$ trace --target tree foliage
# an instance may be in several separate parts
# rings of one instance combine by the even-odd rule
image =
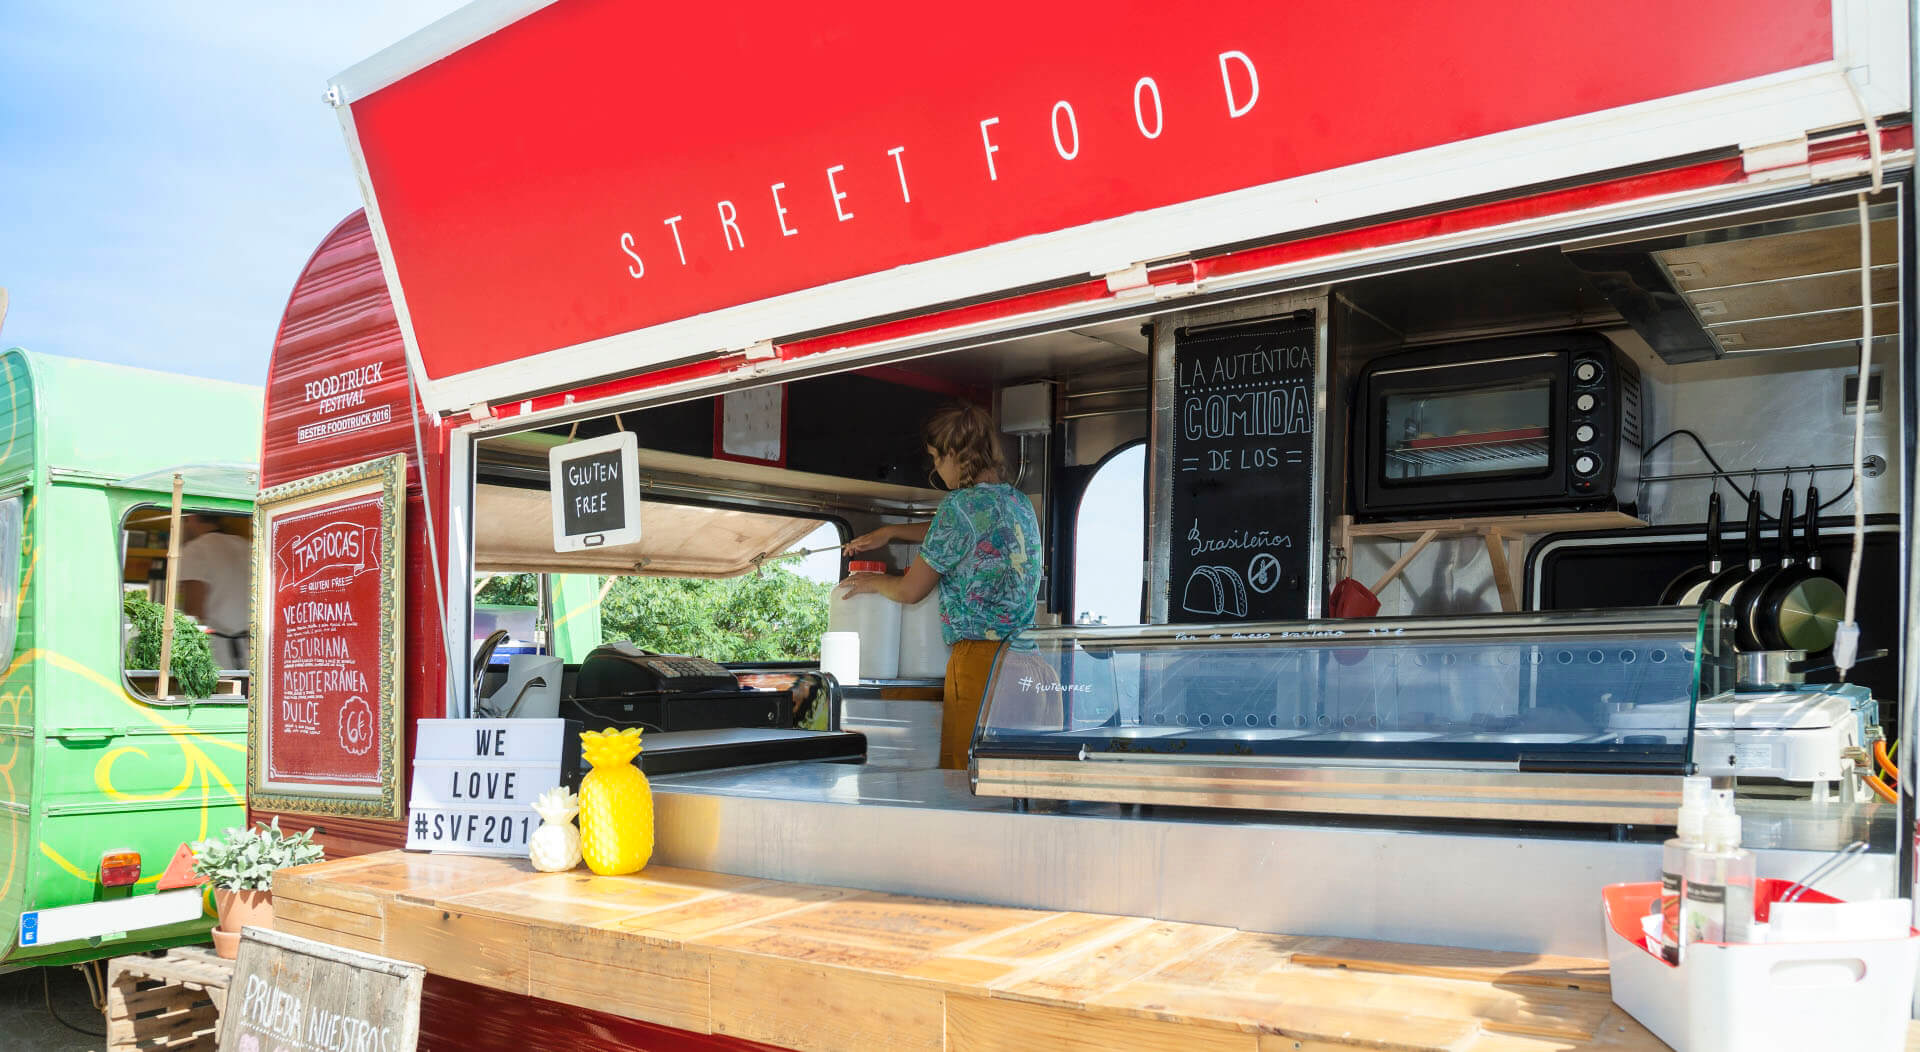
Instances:
[[[820,636],[827,628],[829,586],[779,567],[722,580],[654,577],[632,577],[619,579],[601,604],[602,634],[606,641],[629,640],[650,651],[700,655],[722,662],[802,660],[818,658]]]
[[[722,662],[809,660],[819,657],[819,637],[827,628],[829,585],[807,579],[781,566],[721,580],[657,577],[624,577],[617,580],[600,605],[603,641],[631,641],[650,651],[704,656]],[[510,574],[493,577],[476,596],[476,602],[509,605],[534,605],[539,587],[536,574]]]
[[[538,576],[530,573],[493,575],[477,594],[475,600],[479,604],[531,606],[537,605],[538,587]]]

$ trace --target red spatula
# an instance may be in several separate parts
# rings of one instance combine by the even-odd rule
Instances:
[[[1350,575],[1337,582],[1330,594],[1328,608],[1329,616],[1335,618],[1368,618],[1376,615],[1382,605],[1377,593],[1385,589],[1439,534],[1438,529],[1429,529],[1410,545],[1407,549],[1369,589]]]

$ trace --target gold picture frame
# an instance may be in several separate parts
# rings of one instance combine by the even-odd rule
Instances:
[[[400,453],[263,490],[255,505],[252,562],[253,609],[252,697],[249,702],[247,795],[250,807],[270,811],[397,820],[403,818],[406,802],[401,795],[405,761],[404,647],[406,455]],[[369,506],[378,505],[377,543],[373,526],[333,522],[323,529],[349,530],[355,564],[343,564],[340,549],[330,550],[320,572],[345,574],[300,587],[322,589],[372,573],[378,573],[377,674],[367,678],[364,659],[329,662],[350,645],[341,631],[330,636],[309,621],[286,638],[302,637],[296,646],[282,645],[280,595],[283,574],[278,525],[285,522],[290,530],[302,521],[346,509],[365,518]],[[377,746],[377,766],[372,776],[340,776],[336,783],[312,772],[279,775],[276,748],[295,752],[275,730],[294,712],[311,714],[312,727],[299,729],[356,757]],[[364,614],[348,596],[333,603],[304,604],[319,609],[344,610],[358,641],[366,642],[359,620]],[[298,675],[318,673],[317,686],[303,693],[281,690]],[[331,700],[321,695],[358,688],[357,692],[322,713]],[[301,658],[300,672],[287,669],[288,656]],[[367,713],[366,694],[377,696],[378,706]],[[320,547],[310,544],[297,553],[303,559]],[[316,532],[287,543],[296,545],[320,534]]]

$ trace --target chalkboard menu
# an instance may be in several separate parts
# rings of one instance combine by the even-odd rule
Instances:
[[[1311,540],[1315,498],[1316,341],[1313,311],[1251,323],[1177,332],[1174,355],[1170,543],[1167,608],[1170,623],[1298,619],[1307,616],[1313,554]]]
[[[250,701],[249,800],[258,806],[282,810],[395,818],[402,813],[397,794],[404,752],[399,681],[403,658],[399,545],[404,536],[405,455],[394,456],[267,490],[257,501],[255,514],[254,691]]]

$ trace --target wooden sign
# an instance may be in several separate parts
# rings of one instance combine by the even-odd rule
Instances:
[[[1176,334],[1169,567],[1167,607],[1169,623],[1299,619],[1307,616],[1312,564],[1312,521],[1318,504],[1315,461],[1316,339],[1313,312],[1301,311],[1285,317]]]
[[[415,1052],[418,1046],[419,1012],[425,969],[420,966],[270,930],[248,927],[244,931],[220,1024],[219,1052],[290,1052],[312,1050],[358,1050],[362,1052]]]
[[[633,543],[641,539],[637,444],[635,433],[623,431],[614,434],[553,447],[549,452],[553,526],[555,551],[562,552]]]
[[[541,793],[561,785],[578,786],[580,723],[559,719],[427,719],[417,721],[413,775],[407,820],[407,849],[518,857],[528,855],[528,839],[540,821],[530,805]]]
[[[253,695],[249,723],[249,800],[259,808],[295,812],[399,818],[399,790],[404,743],[402,669],[404,583],[401,577],[404,533],[405,455],[396,455],[262,492],[255,510]]]

